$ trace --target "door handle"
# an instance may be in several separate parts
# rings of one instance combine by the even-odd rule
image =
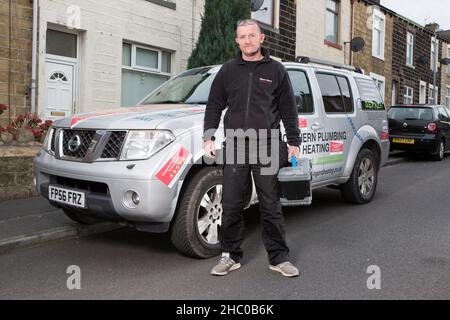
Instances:
[[[315,123],[311,126],[311,129],[315,131],[319,130],[323,128],[320,124],[320,123],[317,122]]]

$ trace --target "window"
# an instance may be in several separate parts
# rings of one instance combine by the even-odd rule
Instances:
[[[309,82],[306,74],[304,71],[294,70],[288,70],[289,77],[291,81],[293,89],[294,94],[296,97],[300,97],[300,104],[298,108],[298,113],[303,114],[309,114],[314,112],[313,99],[310,88]]]
[[[436,37],[432,37],[431,42],[431,51],[430,66],[431,70],[435,71],[435,61],[436,63],[436,68],[437,70],[438,59],[438,55],[437,57],[439,45],[439,41],[434,38]]]
[[[326,18],[325,33],[325,40],[329,41],[333,43],[338,44],[339,14],[339,1],[331,0],[326,0],[326,13],[325,20]]]
[[[449,43],[447,50],[447,56],[450,60],[450,45]],[[450,78],[450,64],[448,65],[447,66],[447,74]]]
[[[356,83],[360,94],[362,106],[362,110],[374,110],[372,111],[381,110],[385,110],[384,101],[382,97],[378,88],[372,80],[364,78],[355,78]]]
[[[322,94],[322,96],[324,107],[326,113],[349,113],[353,112],[353,101],[348,80],[344,77],[327,74],[318,73],[317,78]]]
[[[377,58],[384,60],[385,35],[385,15],[379,10],[375,8],[373,17],[372,44],[372,55]]]
[[[404,96],[404,104],[413,104],[413,88],[411,87],[405,86],[405,92],[403,98]]]
[[[428,104],[432,104],[430,105],[437,104],[438,102],[438,87],[434,87],[434,86],[430,84],[429,87]]]
[[[67,33],[49,29],[47,29],[46,36],[46,53],[61,56],[73,58],[77,58],[77,35],[75,34]]]
[[[278,3],[279,0],[264,0],[262,5],[260,9],[256,12],[252,12],[252,18],[264,24],[274,28],[278,28],[277,27],[275,19]]]
[[[446,108],[440,107],[442,108],[438,108],[438,116],[439,120],[447,122],[450,122],[450,119],[448,114],[446,110],[444,109]]]
[[[171,53],[167,51],[162,50],[129,43],[123,43],[122,52],[122,74],[121,105],[124,106],[134,105],[138,102],[150,92],[169,79],[171,75]]]
[[[426,102],[427,84],[426,82],[420,81],[419,90],[419,104],[425,104]]]
[[[382,76],[374,73],[370,73],[370,77],[374,80],[375,84],[378,88],[383,100],[385,99],[385,77]]]
[[[407,59],[406,64],[409,66],[413,66],[414,46],[414,38],[413,34],[408,32],[407,35]]]
[[[449,109],[450,107],[450,86],[447,86],[446,91],[445,104]]]

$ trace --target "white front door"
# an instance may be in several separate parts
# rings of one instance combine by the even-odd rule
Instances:
[[[75,81],[74,77],[76,68],[74,63],[70,62],[47,60],[46,63],[46,82],[45,105],[45,111],[47,119],[55,119],[72,115],[74,100],[74,87]]]

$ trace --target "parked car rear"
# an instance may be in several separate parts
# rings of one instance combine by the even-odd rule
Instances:
[[[450,120],[450,115],[444,106],[436,105],[398,105],[390,108],[388,114],[391,150],[402,150],[426,153],[430,154],[435,160],[443,160],[446,151],[450,149]]]

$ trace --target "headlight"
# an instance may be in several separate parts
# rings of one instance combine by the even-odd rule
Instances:
[[[175,136],[169,131],[165,130],[130,130],[121,153],[120,160],[140,160],[147,159],[160,150],[175,140]]]
[[[51,143],[53,139],[52,139],[55,132],[55,129],[52,127],[50,127],[47,132],[46,135],[45,140],[44,138],[43,148],[45,151],[51,154],[53,154],[54,150],[51,150]]]

